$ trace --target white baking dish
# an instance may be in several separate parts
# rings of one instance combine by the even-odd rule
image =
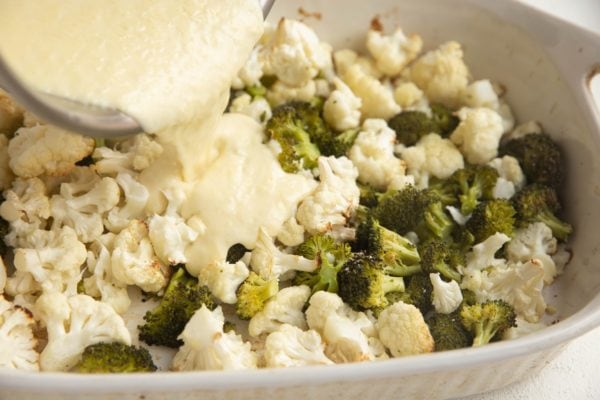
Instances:
[[[262,399],[335,398],[354,399],[419,398],[431,400],[456,397],[491,390],[512,383],[538,371],[559,352],[568,341],[600,325],[600,237],[596,229],[600,223],[600,166],[596,160],[600,152],[600,117],[592,102],[588,86],[594,71],[600,71],[600,37],[514,1],[472,0],[304,0],[279,0],[270,18],[276,19],[281,16],[298,17],[317,11],[321,18],[305,17],[305,21],[316,29],[321,36],[336,47],[361,47],[365,32],[375,15],[388,30],[400,24],[406,32],[420,32],[429,48],[451,38],[464,44],[467,61],[475,77],[490,78],[503,83],[508,89],[508,99],[520,121],[537,119],[564,147],[569,169],[565,197],[569,212],[568,219],[574,223],[576,232],[572,239],[573,260],[564,274],[553,286],[548,301],[557,311],[553,317],[559,322],[543,331],[517,340],[492,344],[478,349],[467,349],[371,363],[290,369],[229,372],[165,373],[105,376],[86,376],[52,373],[30,374],[8,371],[0,371],[0,399],[134,399]]]

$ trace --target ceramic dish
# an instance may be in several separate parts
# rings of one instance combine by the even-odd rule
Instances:
[[[366,400],[400,398],[445,399],[487,391],[507,385],[538,372],[572,339],[600,325],[600,238],[596,231],[600,220],[600,166],[596,158],[600,151],[600,115],[594,107],[589,88],[592,77],[600,71],[600,37],[524,5],[513,1],[435,0],[279,0],[270,17],[274,20],[282,16],[301,18],[316,29],[319,35],[337,48],[346,47],[361,48],[364,35],[375,16],[388,30],[400,25],[407,32],[419,32],[429,48],[452,38],[463,44],[466,52],[466,61],[475,76],[486,77],[503,83],[508,90],[507,97],[519,121],[540,120],[546,129],[564,148],[568,164],[568,183],[565,188],[565,201],[576,232],[572,239],[573,260],[547,296],[549,304],[557,310],[553,317],[557,323],[539,332],[517,340],[495,343],[484,347],[394,359],[379,362],[289,369],[224,372],[157,373],[150,375],[83,376],[55,373],[30,374],[8,371],[0,372],[0,398],[53,400],[83,398],[102,400],[158,399],[260,399],[337,398]]]

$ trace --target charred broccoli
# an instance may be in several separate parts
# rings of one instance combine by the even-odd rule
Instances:
[[[157,367],[153,362],[151,355],[146,348],[130,346],[120,343],[114,342],[112,343],[99,343],[86,347],[82,355],[81,360],[75,368],[74,366],[74,371],[82,373],[122,373],[145,372],[151,372],[156,371]]]
[[[504,301],[500,300],[492,300],[484,303],[479,303],[472,305],[462,305],[460,309],[460,317],[463,325],[473,336],[473,346],[480,346],[488,343],[495,337],[499,337],[507,329],[516,325],[516,315],[513,307]]]
[[[470,347],[473,341],[473,338],[469,331],[462,325],[460,315],[456,312],[449,314],[444,314],[435,312],[428,316],[425,322],[429,325],[429,330],[435,342],[435,351],[443,351],[456,349]]]
[[[338,275],[339,290],[338,293],[341,298],[355,310],[380,309],[385,307],[389,304],[386,297],[386,293],[405,290],[404,282],[402,277],[394,277],[386,274],[380,262],[375,257],[361,253],[355,253],[343,266]]]
[[[472,235],[476,243],[482,242],[490,236],[496,233],[502,233],[508,236],[512,236],[514,229],[516,211],[508,200],[502,199],[493,200],[480,202],[475,209],[465,226]]]
[[[434,192],[427,190],[419,190],[411,186],[409,186],[399,191],[391,191],[381,196],[379,203],[373,210],[373,216],[380,221],[381,225],[402,235],[412,231],[417,233],[422,240],[431,237],[440,238],[448,238],[452,231],[454,226],[452,219],[447,215],[439,198]]]
[[[293,101],[276,107],[271,118],[267,123],[266,130],[268,137],[277,141],[280,145],[282,150],[278,157],[281,166],[287,172],[296,172],[303,168],[311,169],[317,167],[317,160],[320,155],[318,144],[329,146],[331,139],[331,133],[321,117],[319,109],[307,102]]]
[[[298,254],[310,260],[316,260],[319,267],[315,272],[298,272],[293,281],[293,285],[306,285],[310,287],[313,293],[322,290],[337,293],[338,289],[338,283],[337,276],[344,263],[351,257],[351,250],[349,245],[345,243],[339,243],[329,236],[323,235],[314,235],[298,247]]]
[[[203,305],[212,310],[215,306],[210,290],[199,284],[198,280],[187,273],[184,266],[180,266],[173,274],[158,306],[144,315],[145,324],[139,327],[139,339],[150,345],[161,345],[174,348],[179,347],[183,344],[178,338],[187,323],[197,309]]]
[[[378,258],[385,266],[386,273],[395,276],[407,276],[417,273],[421,271],[419,254],[415,245],[407,239],[393,231],[386,229],[375,219],[371,217],[359,225],[357,229],[355,246],[357,250],[361,250]]]
[[[444,277],[449,280],[461,281],[462,276],[456,268],[460,265],[465,265],[465,261],[464,254],[458,251],[442,240],[432,240],[422,244],[419,248],[421,256],[421,266],[424,272],[428,273],[439,273]]]
[[[568,236],[572,233],[572,226],[566,222],[559,219],[555,214],[560,211],[561,207],[556,192],[553,188],[539,184],[534,184],[525,187],[514,196],[512,200],[517,213],[517,217],[522,226],[535,222],[543,222],[552,230],[553,236],[561,240],[566,240]]]
[[[249,319],[262,310],[267,300],[273,296],[278,292],[279,288],[277,279],[265,280],[253,271],[251,271],[249,275],[243,283],[237,288],[237,293],[236,314],[242,319]]]
[[[438,128],[434,122],[424,113],[419,111],[404,111],[391,118],[388,122],[388,126],[395,131],[397,140],[400,143],[406,146],[413,146],[424,136],[433,132],[437,132]]]
[[[542,133],[533,133],[509,141],[500,148],[500,156],[509,155],[515,157],[518,161],[529,183],[540,183],[554,188],[558,188],[562,182],[564,175],[564,166],[559,146],[551,139],[549,135]]]

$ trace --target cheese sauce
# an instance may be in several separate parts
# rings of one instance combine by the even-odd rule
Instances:
[[[156,134],[165,150],[160,158],[140,175],[140,180],[152,193],[147,208],[149,214],[162,212],[166,205],[165,190],[184,189],[187,198],[178,209],[184,218],[199,217],[206,227],[205,232],[186,250],[189,271],[195,274],[205,265],[223,260],[230,246],[238,242],[253,248],[260,225],[275,236],[285,221],[292,216],[299,201],[314,189],[314,180],[282,172],[274,156],[262,142],[262,128],[247,116],[223,115],[232,81],[262,34],[262,13],[257,0],[28,0],[3,0],[0,4],[0,52],[21,79],[35,89],[87,103],[120,109],[136,118],[147,132]]]

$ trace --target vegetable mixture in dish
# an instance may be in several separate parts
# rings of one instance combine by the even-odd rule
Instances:
[[[266,24],[264,34],[231,84],[230,100],[213,142],[220,152],[207,158],[190,185],[161,186],[167,164],[161,161],[174,145],[164,137],[145,134],[118,141],[100,142],[44,124],[0,91],[0,185],[4,197],[0,206],[3,240],[0,276],[0,367],[37,371],[116,372],[157,371],[151,355],[157,345],[174,349],[170,370],[219,370],[321,365],[375,360],[469,347],[521,336],[545,327],[550,311],[543,294],[570,261],[567,241],[574,228],[561,218],[559,191],[565,172],[560,148],[534,120],[517,126],[500,84],[470,76],[460,44],[451,40],[425,52],[420,35],[369,30],[364,55],[349,49],[334,50],[302,22],[284,18],[275,26]],[[139,326],[127,325],[128,309],[141,299],[152,305]]]

